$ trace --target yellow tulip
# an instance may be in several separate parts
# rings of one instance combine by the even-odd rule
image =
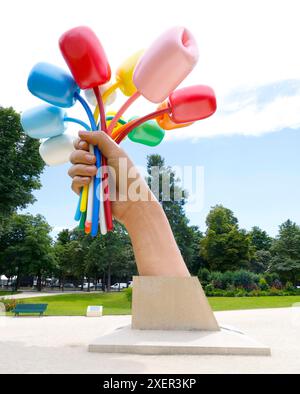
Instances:
[[[128,96],[132,96],[137,90],[133,82],[133,75],[137,64],[140,59],[144,53],[144,50],[140,50],[133,55],[131,56],[122,63],[119,67],[116,73],[116,80],[121,91],[122,91],[124,95]]]

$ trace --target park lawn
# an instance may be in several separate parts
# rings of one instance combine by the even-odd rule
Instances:
[[[264,297],[223,297],[213,297],[208,299],[214,311],[223,311],[238,310],[261,309],[284,308],[291,307],[295,304],[300,302],[300,296],[268,296]]]
[[[86,316],[86,311],[88,306],[93,306],[102,305],[104,308],[104,315],[127,315],[131,314],[131,309],[129,301],[128,301],[124,292],[117,292],[115,293],[88,293],[60,295],[54,296],[25,299],[18,300],[19,302],[29,304],[33,303],[34,304],[44,303],[48,304],[46,315],[51,316]]]
[[[99,305],[104,306],[104,315],[130,315],[131,311],[130,302],[128,301],[124,292],[119,293],[91,294],[74,294],[35,298],[19,300],[24,303],[47,303],[48,307],[46,315],[51,316],[84,316],[88,306]],[[249,309],[284,308],[293,306],[296,303],[300,303],[300,296],[281,296],[275,297],[234,297],[230,298],[226,297],[213,297],[208,299],[214,311],[244,310]]]

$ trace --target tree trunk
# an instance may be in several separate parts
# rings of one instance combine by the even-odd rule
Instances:
[[[18,272],[14,286],[12,286],[12,288],[14,291],[18,291],[19,287],[20,277]]]
[[[111,288],[111,265],[110,262],[108,266],[107,279],[107,291],[110,292]]]
[[[37,278],[37,291],[40,292],[42,291],[42,279],[41,274],[39,271]]]
[[[102,290],[104,293],[106,289],[105,286],[105,281],[106,279],[105,272],[103,273],[102,282]]]
[[[89,294],[90,291],[90,279],[88,276],[88,287],[87,290]]]

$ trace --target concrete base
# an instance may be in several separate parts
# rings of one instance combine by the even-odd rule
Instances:
[[[156,331],[134,330],[129,325],[116,330],[112,333],[102,337],[89,345],[89,352],[98,353],[120,353],[150,355],[235,355],[270,356],[271,352],[270,348],[264,346],[258,342],[237,331],[230,329],[223,328],[219,331]]]
[[[214,331],[219,331],[220,329],[215,317],[206,297],[198,278],[192,277],[185,278],[177,277],[134,277],[133,284],[132,323],[132,328],[138,330],[156,330],[185,331],[193,330]]]

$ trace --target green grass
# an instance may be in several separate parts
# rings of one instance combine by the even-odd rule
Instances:
[[[18,300],[23,303],[46,303],[48,306],[46,315],[51,316],[83,316],[86,314],[86,310],[88,306],[102,305],[104,308],[104,315],[127,315],[131,313],[130,304],[126,297],[125,293],[121,292],[119,293],[87,294],[74,294],[35,298]]]
[[[234,298],[225,297],[227,298],[217,297],[213,297],[208,299],[214,311],[244,310],[253,309],[281,308],[286,308],[291,306],[296,303],[300,303],[300,296],[274,296],[268,297],[241,297]]]
[[[104,305],[104,315],[129,315],[131,312],[130,304],[126,297],[125,292],[120,293],[100,294],[73,294],[19,300],[24,303],[48,303],[47,316],[84,316],[88,305]],[[239,310],[253,309],[280,308],[290,307],[296,303],[300,303],[300,296],[274,297],[257,297],[233,298],[213,297],[208,299],[214,311]]]

